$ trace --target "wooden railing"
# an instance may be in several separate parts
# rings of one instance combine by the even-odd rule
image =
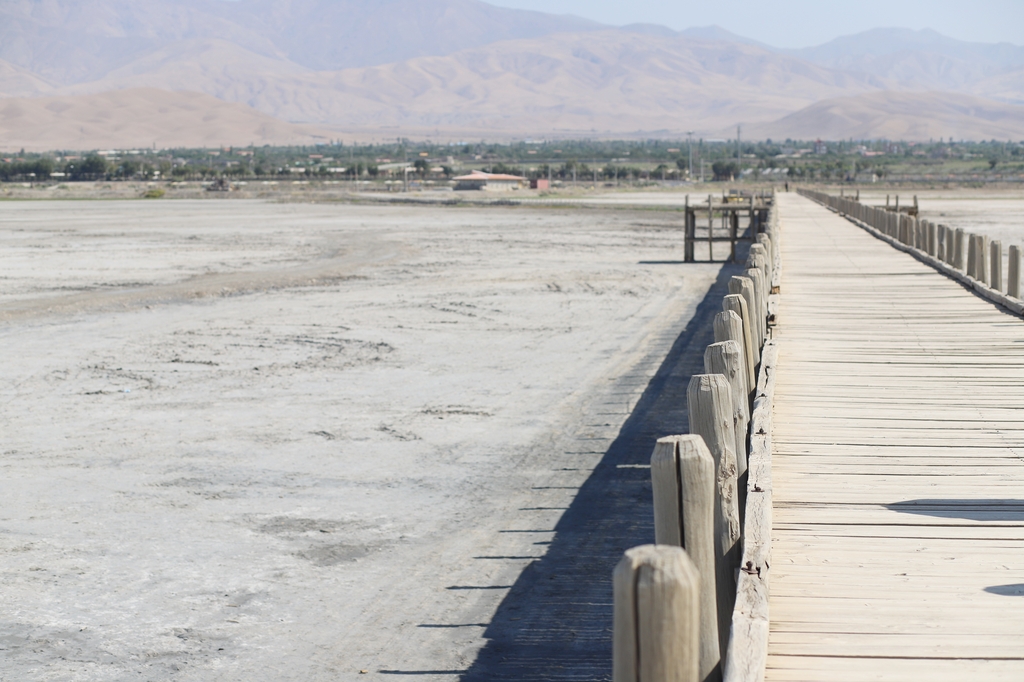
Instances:
[[[770,194],[745,196],[733,196],[725,195],[716,203],[714,195],[708,195],[707,203],[691,204],[688,195],[684,209],[685,216],[684,231],[684,262],[737,262],[737,245],[741,242],[753,240],[756,235],[764,232],[767,225],[772,198]],[[728,243],[730,248],[728,258],[715,251],[716,243]]]
[[[705,349],[705,374],[692,376],[687,390],[690,434],[659,439],[651,459],[656,544],[627,550],[614,575],[614,681],[621,682],[757,682],[764,679],[768,634],[768,594],[771,554],[771,412],[777,353],[771,332],[777,309],[781,266],[778,215],[773,208],[761,223],[762,232],[751,231],[752,245],[744,273],[731,279],[722,310],[714,320],[715,343]]]
[[[851,220],[877,237],[906,252],[970,288],[978,294],[1018,314],[1024,314],[1024,303],[1021,299],[1021,248],[1015,244],[1009,246],[1005,281],[1003,274],[1003,247],[999,240],[990,240],[988,236],[969,233],[959,228],[955,229],[881,207],[868,206],[852,198],[832,195],[810,190],[797,190],[800,194],[817,202]]]

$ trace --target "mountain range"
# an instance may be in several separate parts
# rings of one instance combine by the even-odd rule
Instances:
[[[1024,46],[961,42],[928,30],[878,29],[798,50],[777,49],[712,26],[678,31],[655,25],[611,27],[580,18],[500,8],[475,0],[0,0],[0,148],[11,148],[21,120],[13,113],[45,105],[53,130],[68,128],[91,106],[102,120],[103,93],[121,103],[108,117],[126,139],[146,138],[161,115],[169,118],[163,126],[181,145],[208,143],[215,128],[223,143],[246,144],[256,139],[314,137],[393,138],[400,135],[457,138],[536,136],[676,136],[691,130],[704,137],[733,137],[738,124],[751,136],[847,138],[895,137],[1024,138]],[[237,107],[217,108],[220,124],[194,130],[184,122],[200,101],[197,93]],[[40,139],[16,135],[28,147],[60,146],[36,125]],[[99,128],[59,138],[87,148]],[[158,100],[163,114],[146,106]],[[228,121],[240,116],[236,134]]]

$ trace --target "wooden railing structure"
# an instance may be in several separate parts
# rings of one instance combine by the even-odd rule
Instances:
[[[767,656],[772,509],[771,462],[771,411],[777,350],[770,333],[777,308],[781,266],[778,212],[750,201],[746,207],[725,206],[749,211],[751,248],[744,273],[731,278],[722,311],[714,320],[715,343],[707,347],[704,357],[706,374],[692,376],[687,391],[690,435],[664,437],[657,442],[651,459],[656,543],[628,550],[614,573],[613,679],[618,682],[748,682],[763,679]],[[725,213],[736,224],[738,212]],[[720,209],[709,201],[710,214]],[[688,207],[688,236],[692,217]]]
[[[718,204],[710,194],[706,203],[690,204],[688,196],[685,207],[684,240],[684,261],[697,262],[698,245],[703,253],[705,246],[708,256],[705,262],[737,262],[737,246],[739,242],[753,240],[757,234],[764,232],[768,219],[771,202],[771,195],[723,196]],[[731,246],[728,258],[716,258],[715,243],[727,243]]]
[[[965,285],[980,295],[1018,314],[1024,314],[1024,303],[1021,299],[1021,248],[1016,245],[1009,245],[1005,283],[1003,275],[1003,248],[1000,240],[991,240],[988,236],[969,233],[960,228],[954,229],[885,207],[871,207],[849,197],[835,196],[811,190],[797,190],[800,194],[827,207],[866,229],[877,237],[906,252]]]

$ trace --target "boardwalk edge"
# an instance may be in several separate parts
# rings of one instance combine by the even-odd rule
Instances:
[[[834,213],[863,229],[873,236],[896,249],[906,253],[950,278],[960,283],[979,296],[1002,307],[1019,316],[1024,316],[1024,302],[995,289],[920,249],[906,244],[863,221],[837,209],[808,194],[803,194]]]
[[[750,424],[747,491],[744,520],[743,549],[724,671],[724,682],[763,682],[766,673],[769,635],[769,609],[772,521],[772,417],[778,358],[778,344],[770,337],[763,348]],[[772,329],[778,321],[782,266],[781,230],[777,223],[777,207],[773,207],[772,238],[775,244],[769,302],[769,324]]]
[[[764,679],[768,652],[772,511],[771,437],[772,427],[772,410],[778,354],[778,345],[773,339],[765,344],[752,417],[743,551],[737,586],[737,598],[733,614],[728,652],[724,672],[725,682],[759,682]]]

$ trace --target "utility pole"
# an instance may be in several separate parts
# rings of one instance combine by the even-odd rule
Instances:
[[[687,131],[688,141],[688,181],[693,182],[692,137],[693,131]]]
[[[740,172],[739,167],[741,159],[741,129],[740,125],[737,125],[737,156],[736,154],[737,162],[737,174]]]

